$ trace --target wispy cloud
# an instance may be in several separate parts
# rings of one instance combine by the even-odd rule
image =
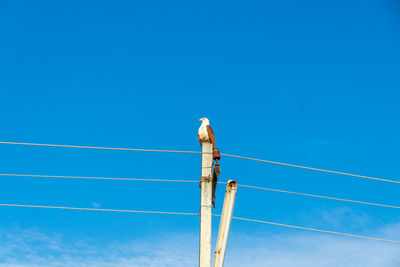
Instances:
[[[92,206],[95,208],[99,208],[102,206],[100,204],[96,202],[92,202]]]
[[[293,233],[292,235],[286,234],[268,236],[264,235],[257,238],[252,237],[248,238],[242,248],[236,244],[242,238],[237,238],[238,240],[231,239],[231,249],[226,262],[228,266],[242,267],[243,266],[253,266],[300,267],[308,266],[317,267],[356,266],[370,267],[385,266],[389,267],[400,266],[400,261],[396,255],[400,249],[400,245],[396,244],[388,244],[374,241],[353,239],[353,238],[330,236],[330,235],[306,233]]]
[[[162,236],[150,236],[127,242],[116,241],[107,245],[101,245],[95,240],[71,240],[59,234],[46,234],[38,229],[29,229],[13,228],[11,229],[0,229],[0,267],[36,267],[40,266],[61,267],[72,266],[81,267],[130,267],[134,266],[169,267],[197,266],[198,238],[196,234],[172,233]],[[282,267],[335,267],[339,266],[388,267],[400,266],[400,259],[398,255],[400,245],[345,237],[294,230],[290,230],[279,233],[263,232],[248,234],[235,232],[231,233],[226,259],[226,267],[242,267],[246,266],[259,267],[267,266]],[[400,224],[391,224],[374,230],[377,236],[400,239]],[[324,213],[327,218],[344,216],[348,217],[349,210],[338,210],[330,213]],[[361,225],[365,224],[365,218],[361,216],[355,223]],[[334,222],[335,225],[342,222]]]

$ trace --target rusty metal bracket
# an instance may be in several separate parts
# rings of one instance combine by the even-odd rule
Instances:
[[[213,178],[211,177],[203,176],[200,178],[199,187],[200,189],[201,187],[201,183],[204,182],[208,182],[213,180]]]
[[[202,176],[200,179],[200,182],[204,182],[211,181],[214,179],[211,177]]]

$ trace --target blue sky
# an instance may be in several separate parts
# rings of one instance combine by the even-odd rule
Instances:
[[[196,136],[200,117],[210,118],[221,152],[397,180],[398,176],[400,71],[400,5],[394,1],[260,1],[71,1],[67,2],[4,0],[0,2],[0,141],[8,141],[157,149],[200,150]],[[198,217],[121,214],[2,207],[0,214],[0,266],[91,266],[180,266],[197,265]],[[233,221],[227,257],[230,266],[263,266],[272,262],[274,266],[348,266],[355,266],[362,261],[364,266],[398,266],[395,247],[371,241],[361,241],[245,222]],[[0,203],[8,203],[147,210],[197,212],[199,207],[199,187],[193,184],[68,180],[4,177],[0,181]],[[180,179],[199,180],[200,160],[198,155],[163,154],[121,151],[101,151],[0,145],[0,173]],[[400,240],[398,230],[400,217],[397,210],[373,207],[239,188],[235,210],[237,216]],[[240,183],[400,206],[397,185],[223,157],[221,180],[236,179]],[[221,210],[224,188],[218,186],[216,214]],[[373,249],[382,253],[378,260],[371,258]],[[157,244],[153,254],[142,250]],[[350,258],[343,248],[350,248],[354,252]],[[215,219],[213,224],[215,237],[219,222]],[[254,251],[266,257],[257,260]],[[104,259],[104,251],[112,255]],[[243,258],[236,258],[239,250]]]

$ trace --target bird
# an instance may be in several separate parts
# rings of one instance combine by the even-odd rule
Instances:
[[[213,149],[215,148],[215,138],[214,133],[207,118],[204,117],[199,120],[202,122],[202,123],[198,131],[198,139],[202,147],[203,142],[208,142],[212,143]]]

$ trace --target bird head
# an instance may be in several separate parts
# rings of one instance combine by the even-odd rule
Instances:
[[[209,120],[206,118],[204,117],[199,120],[203,123],[209,124]]]

